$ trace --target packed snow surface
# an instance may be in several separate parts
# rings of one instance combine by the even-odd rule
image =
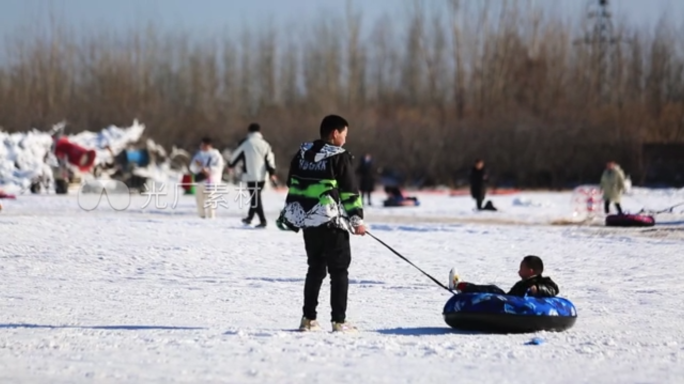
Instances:
[[[2,200],[0,262],[0,382],[99,383],[515,383],[681,383],[684,373],[684,309],[681,294],[684,288],[684,207],[656,216],[658,224],[650,228],[607,228],[593,222],[582,225],[550,225],[555,221],[572,217],[571,193],[529,193],[490,197],[500,212],[473,212],[470,198],[420,194],[421,207],[388,209],[379,207],[380,194],[366,215],[372,232],[425,270],[444,281],[454,265],[465,281],[497,284],[507,290],[516,280],[519,260],[528,253],[542,256],[548,274],[560,285],[561,296],[570,299],[578,309],[577,325],[565,332],[516,335],[490,335],[455,331],[444,323],[441,312],[450,295],[369,237],[354,237],[348,317],[361,331],[357,334],[329,333],[329,285],[325,283],[320,297],[319,318],[326,332],[305,334],[293,331],[299,324],[306,264],[301,235],[277,230],[272,224],[283,201],[283,192],[267,191],[264,196],[270,227],[262,231],[243,227],[238,220],[247,212],[237,195],[227,196],[214,221],[197,219],[193,196],[163,196],[164,202],[135,195],[126,211],[107,209],[105,201],[94,211],[80,210],[76,195],[21,195],[15,200]],[[661,210],[684,200],[684,192],[636,190],[622,202],[626,210]],[[545,341],[539,345],[525,345],[535,336]]]

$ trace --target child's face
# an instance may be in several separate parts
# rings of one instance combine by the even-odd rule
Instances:
[[[525,279],[529,278],[535,275],[534,271],[526,265],[524,261],[523,260],[520,264],[519,270],[518,275],[519,273],[520,278]]]

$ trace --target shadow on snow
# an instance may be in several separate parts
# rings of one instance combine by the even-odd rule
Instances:
[[[416,327],[412,328],[401,328],[381,329],[376,331],[381,334],[391,335],[414,336],[444,335],[452,334],[471,335],[469,334],[476,335],[483,334],[480,332],[459,330],[451,328],[445,327]]]

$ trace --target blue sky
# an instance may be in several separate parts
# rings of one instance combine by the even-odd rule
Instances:
[[[109,29],[128,29],[145,24],[150,21],[165,28],[186,30],[199,37],[204,35],[221,33],[227,29],[240,29],[247,24],[255,27],[272,23],[281,26],[306,24],[322,10],[345,11],[346,0],[0,0],[0,36],[16,34],[21,26],[29,26],[37,21],[47,22],[51,10],[58,19],[77,29],[91,30],[103,26]],[[684,0],[611,0],[611,6],[615,14],[621,14],[638,23],[654,24],[664,12],[680,24],[684,17]],[[407,0],[352,0],[354,7],[363,11],[365,22],[368,23],[387,13],[400,22],[405,14]],[[581,14],[588,0],[529,0],[570,17]],[[469,2],[489,1],[498,5],[504,0],[464,0]],[[427,0],[437,2],[444,0]]]

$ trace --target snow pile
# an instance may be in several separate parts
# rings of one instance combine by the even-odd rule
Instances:
[[[180,181],[183,173],[188,172],[185,158],[190,157],[185,152],[176,148],[172,148],[171,154],[167,154],[166,150],[162,146],[157,144],[149,138],[146,143],[146,147],[150,153],[154,153],[157,158],[157,162],[152,162],[146,167],[136,169],[135,174],[141,177],[145,177],[157,184],[167,185],[174,185]],[[174,164],[174,159],[177,162]]]
[[[112,162],[114,156],[124,150],[131,144],[139,142],[145,130],[144,125],[140,124],[135,120],[132,126],[123,129],[115,126],[111,126],[97,133],[87,131],[69,137],[69,140],[83,147],[95,149],[97,154],[95,165]],[[147,178],[151,181],[160,184],[178,183],[182,174],[186,170],[184,166],[179,169],[178,164],[171,164],[174,157],[180,155],[182,160],[183,151],[173,148],[170,156],[164,148],[151,139],[147,139],[140,147],[147,149],[152,158],[150,164],[145,167],[137,167],[133,173],[138,176]]]
[[[14,133],[10,134],[0,131],[0,141],[3,143],[0,146],[0,187],[7,192],[15,192],[29,187],[31,180],[49,171],[49,165],[45,164],[52,144],[51,135],[35,130],[25,133]]]
[[[112,161],[113,158],[107,147],[111,148],[111,151],[116,154],[123,150],[129,145],[139,141],[145,129],[144,125],[140,124],[135,120],[132,126],[125,128],[121,128],[114,126],[110,126],[99,132],[95,132],[85,131],[68,137],[70,142],[77,144],[82,147],[95,150],[97,154],[95,165],[97,165]]]
[[[50,151],[53,141],[50,133],[34,129],[28,132],[7,133],[0,130],[0,189],[13,193],[29,189],[32,180],[43,175],[50,173],[50,165],[56,165],[56,160]],[[127,145],[137,142],[143,134],[145,127],[135,120],[132,126],[125,128],[113,126],[108,127],[99,132],[84,131],[75,135],[67,136],[70,141],[85,148],[94,149],[97,154],[95,165],[103,164],[112,160],[112,155],[106,148],[111,148],[114,154],[124,149]],[[63,128],[65,124],[61,123],[54,126],[53,131]]]

